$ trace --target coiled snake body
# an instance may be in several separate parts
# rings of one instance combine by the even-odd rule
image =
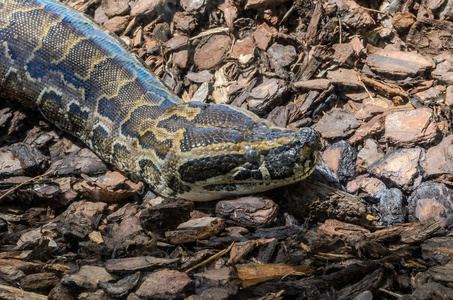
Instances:
[[[136,176],[149,184],[153,190],[164,196],[174,196],[195,200],[214,200],[230,195],[259,192],[301,180],[312,172],[318,160],[319,138],[312,129],[304,128],[297,131],[280,128],[246,110],[226,105],[212,105],[198,102],[184,103],[157,79],[138,58],[126,51],[119,39],[99,27],[90,19],[63,4],[49,0],[0,0],[0,97],[14,99],[29,107],[37,109],[51,122],[82,140],[102,159],[124,172]]]

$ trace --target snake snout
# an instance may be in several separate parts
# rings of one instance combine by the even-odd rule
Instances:
[[[321,150],[321,143],[320,138],[318,134],[315,130],[305,127],[307,128],[301,128],[297,133],[300,142],[302,146],[307,146],[314,151],[318,151]]]

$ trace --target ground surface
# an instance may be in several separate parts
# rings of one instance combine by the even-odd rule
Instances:
[[[246,108],[282,126],[315,128],[323,138],[322,162],[309,180],[261,195],[208,203],[161,199],[140,183],[134,183],[102,162],[82,144],[30,111],[3,101],[0,107],[0,193],[0,299],[53,299],[286,299],[453,299],[453,183],[453,137],[452,133],[453,79],[453,5],[448,1],[373,1],[317,1],[253,0],[246,1],[82,0],[69,3],[121,37],[169,87],[185,101],[193,100],[234,105]]]

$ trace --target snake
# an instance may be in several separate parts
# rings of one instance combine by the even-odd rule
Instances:
[[[51,0],[0,0],[0,97],[40,112],[48,121],[79,139],[91,149],[99,158],[130,177],[143,181],[156,193],[165,197],[202,201],[215,200],[240,195],[262,192],[299,181],[310,175],[318,162],[321,145],[319,135],[311,128],[286,129],[279,126],[245,109],[230,105],[190,101],[185,103],[155,75],[138,56],[130,52],[122,40],[97,24],[88,16],[62,3]]]

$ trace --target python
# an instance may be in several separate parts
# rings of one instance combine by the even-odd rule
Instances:
[[[27,106],[40,111],[45,118],[60,128],[80,139],[102,159],[119,170],[145,181],[156,192],[161,195],[201,201],[219,199],[234,195],[249,194],[268,190],[304,179],[314,170],[319,158],[320,143],[318,135],[310,128],[294,130],[278,127],[248,111],[234,106],[194,102],[184,103],[155,76],[135,55],[131,54],[117,37],[96,25],[90,18],[63,4],[49,0],[0,0],[0,97],[16,100]]]

